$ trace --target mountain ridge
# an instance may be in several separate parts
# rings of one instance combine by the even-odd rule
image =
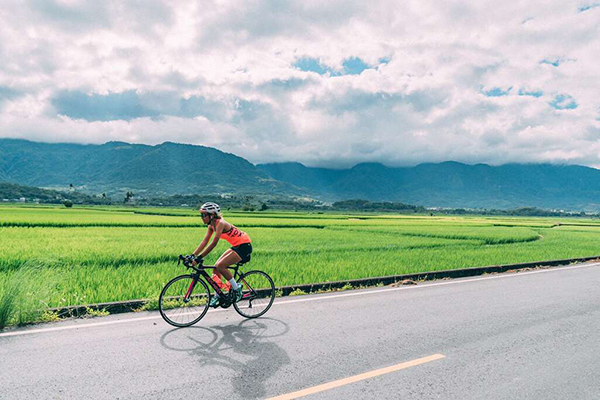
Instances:
[[[300,194],[298,190],[288,184],[276,181],[243,158],[208,147],[167,142],[155,146],[122,142],[109,142],[100,145],[66,144],[33,142],[20,139],[0,139],[0,174],[6,181],[25,185],[61,189],[73,185],[89,193],[102,192],[109,194],[122,193],[127,190],[163,196],[174,194],[230,192],[235,193],[241,188],[249,194],[268,192],[291,194]]]
[[[412,167],[391,167],[375,162],[360,163],[346,169],[308,167],[298,162],[254,164],[239,156],[206,146],[192,145],[167,141],[158,145],[133,144],[120,141],[113,141],[98,145],[86,144],[34,142],[22,139],[0,139],[0,180],[24,185],[62,190],[72,185],[89,194],[121,194],[130,189],[140,196],[213,193],[245,195],[308,197],[330,202],[351,199],[363,199],[371,201],[392,201],[434,207],[496,208],[503,209],[526,207],[596,211],[600,209],[600,170],[584,166],[543,164],[509,164],[494,166],[480,163],[471,165],[455,161],[437,163],[425,162]]]
[[[482,164],[471,165],[453,161],[439,163],[423,163],[413,167],[388,167],[382,164],[364,163],[345,170],[334,170],[338,179],[328,184],[328,178],[320,175],[322,168],[316,169],[297,163],[290,168],[284,164],[260,164],[256,166],[268,173],[275,179],[301,187],[317,189],[326,195],[330,193],[333,197],[360,198],[376,201],[396,201],[433,207],[497,208],[503,209],[532,206],[555,209],[599,210],[598,198],[600,194],[600,171],[589,167],[573,165],[533,164],[508,164],[497,166]]]

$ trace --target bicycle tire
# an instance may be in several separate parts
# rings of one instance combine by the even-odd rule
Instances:
[[[273,303],[276,295],[274,282],[269,275],[262,271],[256,270],[252,270],[241,275],[237,282],[242,285],[242,298],[233,304],[236,311],[242,316],[248,318],[257,318],[263,315],[269,310]]]
[[[159,297],[159,311],[164,320],[171,325],[178,327],[188,327],[195,324],[203,318],[208,311],[210,299],[210,292],[208,286],[202,279],[198,279],[188,300],[183,300],[195,276],[187,274],[175,277],[165,285]]]

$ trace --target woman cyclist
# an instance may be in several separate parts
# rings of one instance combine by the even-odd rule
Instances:
[[[230,243],[232,247],[224,252],[220,257],[215,264],[215,273],[218,279],[217,283],[221,282],[222,276],[225,276],[231,287],[230,293],[235,294],[234,301],[239,301],[242,296],[242,286],[236,282],[228,268],[230,266],[240,262],[246,262],[250,260],[250,256],[252,249],[250,237],[244,232],[222,218],[219,205],[211,202],[207,202],[201,206],[199,210],[204,224],[206,224],[208,228],[206,235],[193,253],[194,256],[199,256],[203,259],[216,247],[220,239],[224,239]],[[211,300],[210,307],[218,307],[220,299],[219,296],[214,296]],[[216,234],[213,239],[207,247],[212,234]]]

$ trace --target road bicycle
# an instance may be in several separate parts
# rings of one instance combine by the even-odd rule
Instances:
[[[166,322],[177,327],[187,327],[195,324],[205,316],[209,308],[211,297],[209,286],[213,288],[215,294],[220,296],[219,306],[225,308],[232,306],[242,316],[248,318],[256,318],[265,314],[273,304],[276,294],[274,282],[267,273],[257,270],[252,270],[244,273],[240,269],[244,262],[228,267],[237,283],[242,285],[242,298],[236,302],[233,290],[226,294],[206,271],[216,267],[208,265],[203,265],[201,260],[188,256],[179,255],[178,266],[181,262],[188,270],[193,269],[192,273],[178,276],[169,281],[162,290],[159,299],[159,310],[161,315]],[[194,261],[198,263],[194,266]]]

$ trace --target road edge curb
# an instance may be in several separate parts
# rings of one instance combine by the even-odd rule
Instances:
[[[282,297],[298,294],[308,294],[317,292],[334,291],[343,289],[373,287],[379,285],[388,285],[400,282],[407,284],[414,284],[418,281],[424,281],[462,278],[531,268],[563,266],[578,263],[582,263],[596,260],[600,261],[600,256],[554,260],[540,261],[514,264],[494,265],[479,267],[434,271],[419,273],[366,278],[286,286],[276,288]],[[116,314],[136,311],[155,300],[149,299],[140,299],[125,301],[100,303],[48,309],[48,311],[55,313],[60,317],[77,317],[86,315],[93,311],[105,311],[111,314]]]

